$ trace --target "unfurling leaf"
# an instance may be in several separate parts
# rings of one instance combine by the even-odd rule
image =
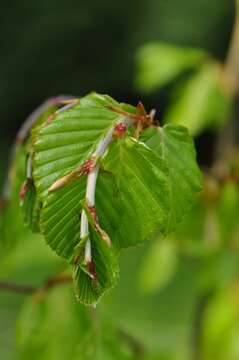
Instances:
[[[84,304],[95,304],[104,293],[114,285],[118,276],[118,254],[121,249],[136,245],[149,239],[157,232],[164,236],[173,231],[188,211],[196,193],[200,190],[200,174],[196,162],[193,143],[185,128],[177,125],[168,125],[162,128],[155,126],[153,115],[147,115],[142,103],[135,107],[119,103],[107,96],[93,93],[71,103],[71,105],[50,114],[44,121],[37,121],[32,131],[28,145],[27,152],[32,168],[27,174],[26,182],[24,188],[23,206],[26,222],[34,229],[38,225],[47,243],[58,255],[66,259],[73,267],[73,280],[77,298]]]
[[[92,250],[92,259],[89,263],[85,263],[84,256],[85,247],[77,249],[75,253],[79,258],[75,260],[73,276],[74,280],[75,292],[78,300],[87,305],[96,303],[105,291],[114,286],[118,277],[119,270],[118,269],[118,261],[113,247],[109,246],[92,228],[90,234]],[[77,250],[79,251],[77,255]]]

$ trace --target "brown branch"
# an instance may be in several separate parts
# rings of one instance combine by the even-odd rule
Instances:
[[[56,276],[48,278],[44,284],[40,287],[39,288],[33,285],[24,284],[20,284],[7,282],[0,281],[0,291],[3,290],[16,293],[23,294],[32,294],[36,293],[37,294],[41,293],[42,294],[59,285],[60,285],[72,282],[72,278],[70,275],[66,274],[61,274]]]
[[[214,168],[218,171],[224,171],[228,168],[228,164],[232,156],[235,151],[238,116],[238,108],[239,86],[239,0],[235,0],[235,17],[234,24],[233,28],[227,56],[222,70],[222,90],[228,94],[231,99],[233,106],[231,114],[226,124],[223,129],[219,134],[215,145],[214,158]]]
[[[228,53],[224,67],[225,81],[227,87],[233,96],[234,95],[239,92],[239,0],[235,0],[235,20],[233,28],[232,35],[228,51]]]
[[[68,274],[61,274],[53,277],[51,277],[43,284],[42,289],[47,290],[48,290],[54,287],[59,285],[64,284],[71,282],[72,282],[72,276]]]
[[[138,358],[144,355],[145,355],[146,351],[145,346],[138,340],[133,336],[124,330],[120,329],[118,331],[119,336],[121,337],[123,341],[125,341],[132,350],[137,357]]]
[[[213,298],[214,292],[213,290],[209,290],[200,295],[199,299],[198,299],[195,307],[194,316],[192,327],[191,339],[192,353],[192,359],[195,360],[201,360],[202,358],[202,345],[203,337],[202,339],[203,327],[203,319],[205,311],[211,299]]]
[[[6,291],[13,292],[21,294],[30,294],[35,292],[37,288],[36,287],[32,285],[20,284],[11,283],[7,282],[2,282],[1,280],[0,285],[0,290],[4,290]]]

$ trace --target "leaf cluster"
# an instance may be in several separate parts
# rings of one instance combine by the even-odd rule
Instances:
[[[104,293],[114,285],[118,277],[118,257],[121,249],[140,244],[151,238],[157,233],[165,236],[173,232],[190,208],[196,193],[201,189],[201,176],[197,165],[193,141],[185,128],[179,125],[167,125],[160,127],[154,121],[151,115],[147,115],[141,103],[136,107],[115,101],[108,96],[92,93],[82,98],[69,100],[65,107],[51,106],[36,118],[27,137],[16,149],[26,161],[14,175],[14,179],[22,182],[20,189],[20,204],[25,224],[33,231],[42,233],[46,242],[58,255],[67,260],[73,268],[73,281],[77,298],[84,304],[95,304]],[[87,220],[88,232],[83,237],[82,232],[83,212]],[[87,195],[89,178],[95,172],[94,186],[89,189],[91,193]],[[15,166],[20,162],[18,153],[14,162]],[[90,204],[87,196],[93,196],[94,203]],[[101,154],[96,153],[103,145],[104,150]]]

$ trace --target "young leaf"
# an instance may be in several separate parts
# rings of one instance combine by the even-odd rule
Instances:
[[[170,281],[175,273],[177,266],[177,250],[175,245],[171,239],[156,239],[151,245],[141,265],[139,276],[139,283],[140,287],[144,292],[149,293],[153,293],[164,288]]]
[[[191,135],[197,135],[206,128],[213,126],[221,126],[226,120],[231,104],[231,100],[227,94],[220,88],[220,68],[218,64],[214,62],[211,62],[201,67],[200,71],[194,75],[184,84],[177,91],[171,105],[165,116],[165,122],[179,124],[187,127]]]
[[[33,232],[39,232],[39,215],[41,204],[41,202],[36,193],[35,185],[32,178],[33,174],[32,162],[33,152],[33,144],[36,137],[42,126],[46,124],[52,116],[52,115],[57,109],[56,105],[52,104],[52,105],[49,104],[45,111],[39,114],[39,116],[35,118],[31,128],[28,135],[26,134],[24,135],[29,137],[21,141],[23,142],[18,146],[24,148],[25,165],[25,169],[24,180],[19,190],[21,211],[23,216],[23,220],[24,224],[28,226]]]
[[[85,262],[85,246],[82,246],[80,242],[77,248],[76,246],[75,253],[76,258],[75,260],[73,276],[76,295],[79,301],[87,305],[96,304],[105,291],[114,286],[118,277],[118,258],[114,252],[114,249],[105,242],[96,232],[92,227],[90,232],[92,259],[89,264]]]
[[[165,165],[164,161],[153,152],[143,143],[139,142],[132,138],[126,138],[113,143],[110,145],[108,153],[102,161],[102,168],[110,173],[114,175],[115,180],[111,183],[116,194],[112,197],[105,197],[101,192],[105,188],[97,187],[97,195],[103,206],[99,208],[98,212],[100,221],[106,230],[111,236],[113,244],[119,249],[128,247],[142,242],[148,239],[157,231],[165,234],[169,207],[168,169]],[[118,210],[118,216],[114,216],[114,211],[110,211],[110,207]],[[107,208],[107,219],[104,215]],[[111,228],[109,227],[107,222],[111,222]]]
[[[25,164],[26,150],[24,146],[20,145],[15,145],[13,152],[12,159],[3,191],[3,197],[2,202],[0,208],[0,232],[1,230],[0,245],[5,249],[11,249],[17,243],[20,238],[25,236],[31,232],[25,227],[24,227],[21,214],[19,207],[19,192],[21,185],[25,179]]]
[[[142,136],[142,138],[148,147],[152,149],[165,163],[169,170],[170,205],[170,209],[167,215],[167,221],[166,232],[169,233],[174,230],[178,222],[180,222],[189,209],[197,192],[201,189],[201,174],[196,162],[196,155],[193,142],[188,133],[187,129],[179,125],[168,124],[163,127],[148,129]]]
[[[100,296],[113,285],[117,276],[117,258],[115,251],[140,243],[148,239],[157,231],[166,234],[174,229],[193,200],[194,193],[199,189],[199,173],[196,165],[193,145],[187,133],[178,127],[152,128],[153,134],[146,130],[145,137],[146,144],[131,137],[132,130],[127,131],[127,127],[132,124],[137,125],[137,121],[147,120],[147,123],[141,123],[141,129],[150,125],[151,116],[142,115],[144,109],[116,103],[112,98],[95,94],[90,94],[76,103],[73,108],[55,114],[52,122],[41,127],[34,140],[33,176],[38,196],[42,202],[42,208],[40,212],[40,228],[47,242],[53,250],[73,264],[75,289],[79,300],[88,304],[97,302]],[[178,195],[177,182],[181,181],[182,194]],[[119,124],[123,131],[115,134]],[[183,157],[178,159],[180,151]]]
[[[96,209],[101,227],[105,230],[111,239],[114,248],[119,249],[137,244],[147,239],[158,229],[164,232],[168,211],[168,170],[155,154],[143,144],[131,139],[127,139],[112,144],[107,155],[102,161],[103,171],[100,172],[96,192]],[[73,262],[76,252],[75,248],[80,241],[80,214],[82,210],[81,204],[85,194],[86,179],[82,177],[74,180],[62,188],[48,195],[42,209],[41,216],[41,228],[48,244],[60,255]],[[101,276],[98,281],[92,280],[87,272],[82,270],[82,266],[75,266],[75,280],[77,296],[83,303],[95,302],[103,292],[114,284],[117,272],[116,260],[111,248],[93,232],[92,247],[93,262],[96,268],[96,276]]]
[[[165,85],[186,70],[189,69],[198,67],[207,58],[207,54],[201,49],[186,48],[165,43],[158,42],[145,45],[139,51],[137,55],[137,68],[136,87],[145,93],[149,93]]]
[[[102,169],[99,176],[96,189],[96,209],[101,226],[108,234],[114,246],[119,249],[137,244],[147,239],[157,230],[164,232],[169,210],[168,171],[161,159],[142,143],[141,144],[132,138],[116,142],[111,145],[107,154],[101,163]],[[61,256],[72,259],[75,245],[78,243],[80,230],[79,217],[82,208],[80,202],[84,199],[85,177],[75,180],[61,189],[49,195],[44,203],[41,216],[41,226],[47,241]]]
[[[82,178],[75,180],[64,187],[57,190],[56,192],[50,193],[43,205],[40,216],[40,227],[46,241],[57,254],[67,259],[71,262],[73,261],[74,251],[75,246],[80,242],[80,216],[82,209],[81,202],[85,196],[86,178],[82,176]]]
[[[39,215],[41,204],[41,203],[37,197],[35,187],[32,181],[30,180],[29,180],[22,184],[26,186],[26,193],[24,194],[24,198],[20,203],[23,216],[23,222],[34,232],[39,232]]]
[[[47,193],[49,188],[57,180],[77,169],[84,161],[88,159],[95,149],[97,144],[122,116],[114,112],[107,109],[104,105],[112,105],[112,101],[108,100],[108,97],[100,96],[93,94],[79,100],[79,104],[76,104],[75,107],[55,115],[54,120],[49,124],[41,129],[36,139],[34,146],[35,153],[34,162],[34,179],[38,194],[42,199]]]

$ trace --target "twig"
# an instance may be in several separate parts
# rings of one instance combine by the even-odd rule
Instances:
[[[116,127],[110,129],[106,135],[99,143],[95,151],[92,155],[92,158],[96,159],[96,163],[93,169],[89,173],[87,178],[86,195],[86,204],[89,209],[95,209],[95,196],[96,184],[99,171],[99,165],[97,162],[104,154],[109,145],[113,141],[115,129],[119,124],[117,124]],[[89,232],[88,225],[88,221],[87,216],[83,208],[81,215],[81,228],[80,239],[84,239],[88,237],[85,248],[85,260],[88,265],[92,264],[91,243],[88,232]],[[125,130],[133,123],[133,119],[126,117],[119,123],[125,125]],[[93,270],[92,278],[95,278],[95,273]]]
[[[229,161],[235,149],[235,142],[236,128],[238,121],[238,107],[239,85],[239,0],[235,0],[235,19],[230,42],[228,52],[223,69],[223,77],[222,82],[223,90],[226,90],[229,94],[233,103],[233,107],[232,112],[228,121],[223,130],[220,132],[215,145],[214,164],[213,166],[216,171],[225,171],[225,167],[227,170]]]
[[[191,340],[192,346],[192,359],[195,360],[201,360],[202,358],[202,344],[203,320],[204,314],[207,307],[211,299],[213,298],[214,292],[213,290],[209,290],[200,295],[195,307],[195,313],[192,326]]]
[[[118,331],[119,336],[125,341],[132,350],[136,356],[137,355],[139,357],[145,355],[146,351],[146,350],[143,344],[138,340],[130,334],[124,330],[120,329]]]
[[[0,290],[7,290],[5,291],[13,292],[21,294],[29,294],[34,293],[37,289],[36,287],[32,285],[18,284],[6,282],[2,282],[1,280],[0,285]]]
[[[0,290],[5,290],[11,292],[22,294],[31,294],[41,292],[45,292],[54,287],[58,285],[68,283],[72,281],[72,277],[69,275],[62,274],[52,277],[51,277],[39,288],[33,285],[21,284],[6,282],[1,281],[0,284]]]
[[[236,10],[235,21],[233,28],[232,35],[229,47],[228,53],[224,67],[225,79],[231,93],[234,95],[238,92],[239,88],[239,0],[236,0],[235,3]]]
[[[43,284],[42,289],[48,290],[58,285],[64,284],[67,283],[72,282],[72,276],[67,274],[61,274],[53,277],[51,277]]]

